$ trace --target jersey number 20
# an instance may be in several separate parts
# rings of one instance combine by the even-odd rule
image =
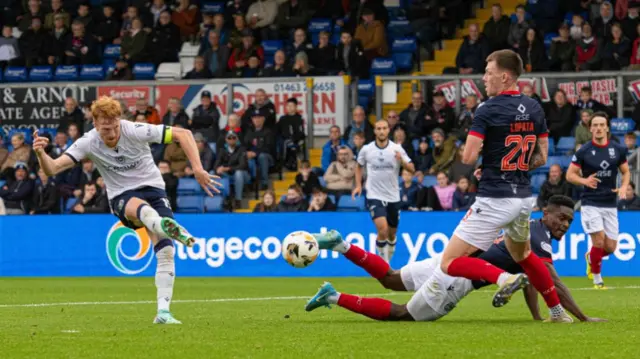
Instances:
[[[529,162],[533,152],[537,137],[534,135],[520,136],[522,135],[508,135],[505,140],[505,148],[514,145],[508,153],[502,158],[501,167],[501,171],[517,171],[515,170],[525,171],[529,171]],[[514,158],[519,152],[520,154],[515,160]]]

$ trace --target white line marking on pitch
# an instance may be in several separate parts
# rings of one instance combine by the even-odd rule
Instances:
[[[70,302],[48,303],[14,304],[0,304],[0,308],[42,307],[65,306],[122,305],[155,304],[156,301],[145,300],[143,301],[122,301],[100,302]],[[204,303],[227,302],[239,302],[262,301],[274,301],[299,300],[308,299],[312,296],[283,296],[281,297],[257,297],[235,298],[198,299],[188,300],[173,300],[172,303]],[[383,293],[357,294],[357,295],[372,297],[407,295],[412,295],[414,292],[387,292]],[[618,289],[640,289],[640,286],[624,286],[620,287],[608,287],[609,290]],[[571,291],[580,291],[595,290],[591,287],[585,287],[581,288],[570,288]],[[492,290],[480,290],[477,292],[495,292]]]
[[[65,333],[80,333],[80,331],[76,330],[63,330],[60,332]]]

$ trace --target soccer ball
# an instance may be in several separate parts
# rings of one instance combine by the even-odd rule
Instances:
[[[303,268],[308,266],[314,262],[319,253],[319,249],[317,241],[310,233],[303,231],[296,231],[286,236],[282,244],[282,253],[285,260],[294,267],[299,268]]]

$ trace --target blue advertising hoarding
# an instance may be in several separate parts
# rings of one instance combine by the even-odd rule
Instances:
[[[337,229],[350,241],[370,251],[375,251],[375,229],[367,212],[341,212],[335,213],[243,214],[202,214],[178,215],[177,219],[199,238],[193,249],[178,244],[176,248],[176,270],[179,276],[366,276],[365,272],[337,254],[323,251],[317,261],[308,268],[298,269],[289,266],[281,257],[281,241],[289,233],[296,230],[315,232]],[[136,232],[120,225],[115,217],[108,215],[75,215],[51,216],[0,216],[0,276],[124,276],[135,275],[152,276],[155,272],[155,260],[152,248],[144,230]],[[427,258],[441,252],[463,213],[433,212],[403,212],[398,233],[398,243],[392,266],[398,268],[411,261]],[[640,276],[640,260],[636,254],[636,248],[640,246],[640,212],[620,212],[619,246],[613,256],[605,260],[603,273],[608,276]],[[585,271],[584,255],[588,248],[588,237],[581,229],[579,212],[565,238],[554,246],[554,258],[559,274],[567,276],[583,276]]]

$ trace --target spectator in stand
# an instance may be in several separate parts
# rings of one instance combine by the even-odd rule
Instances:
[[[262,70],[261,67],[261,63],[260,59],[256,54],[252,54],[249,58],[247,62],[247,66],[246,66],[241,69],[237,69],[235,73],[234,72],[234,77],[245,78],[255,78],[260,76]]]
[[[397,127],[392,134],[393,142],[397,144],[400,144],[407,154],[412,160],[412,162],[415,157],[415,151],[413,146],[411,142],[407,137],[406,133],[403,127]]]
[[[270,36],[270,27],[273,25],[278,13],[278,3],[274,0],[258,0],[250,5],[246,14],[246,20],[249,27],[254,31],[255,35],[260,37],[260,40],[268,40]]]
[[[87,158],[83,160],[81,166],[81,170],[78,183],[76,188],[73,192],[73,196],[77,198],[81,196],[85,184],[92,183],[96,182],[99,177],[101,177],[99,172],[96,168],[92,160]]]
[[[409,137],[413,139],[422,137],[426,134],[425,129],[425,122],[429,109],[423,99],[423,96],[421,92],[414,92],[412,95],[412,101],[405,110],[400,113],[400,122],[406,126]]]
[[[67,36],[67,43],[65,48],[66,62],[67,65],[75,65],[94,64],[97,60],[97,44],[93,37],[93,36],[86,34],[84,25],[80,22],[74,20],[72,24],[72,36]]]
[[[94,34],[95,26],[95,22],[94,24],[93,18],[90,13],[90,9],[89,4],[83,3],[79,3],[77,10],[77,15],[74,21],[81,22],[84,26],[85,32],[92,35]]]
[[[200,45],[199,54],[201,55],[211,48],[210,38],[209,37],[211,32],[216,32],[218,39],[218,45],[223,46],[229,49],[227,45],[228,39],[228,33],[225,27],[224,18],[222,14],[217,14],[213,15],[209,14],[205,14],[204,20],[211,19],[210,24],[205,25],[205,23],[201,24],[200,37]]]
[[[253,213],[257,213],[276,212],[277,205],[275,199],[275,193],[271,190],[266,190],[262,196],[262,201],[254,207]]]
[[[286,114],[280,117],[280,118],[276,125],[276,131],[279,142],[281,142],[281,149],[284,153],[284,166],[291,170],[297,170],[297,158],[305,138],[304,126],[302,117],[298,112],[298,102],[296,98],[288,98],[286,105]]]
[[[199,12],[197,6],[190,3],[190,0],[179,0],[177,6],[172,14],[172,23],[176,25],[180,30],[180,34],[183,42],[186,41],[194,41],[199,30],[199,22],[198,24]]]
[[[450,180],[454,182],[463,177],[470,179],[475,177],[473,176],[476,165],[470,165],[466,164],[462,161],[465,145],[463,142],[455,151],[456,151],[455,157],[452,164],[448,171]]]
[[[347,14],[344,21],[341,19],[337,20],[338,25],[339,25],[351,32],[354,31],[366,9],[372,11],[376,19],[378,19],[385,27],[389,22],[389,15],[388,11],[384,5],[384,0],[361,0],[359,1],[348,1],[347,3],[343,2],[343,5]]]
[[[33,192],[29,214],[48,214],[59,213],[59,198],[55,182],[54,180],[46,175],[42,169],[39,169],[37,173],[39,180],[35,185],[35,188]]]
[[[51,0],[51,12],[47,13],[45,17],[44,26],[45,29],[50,30],[54,28],[55,17],[60,16],[62,19],[65,27],[69,27],[70,23],[70,17],[69,13],[64,10],[62,4],[62,0]]]
[[[146,116],[144,114],[140,113],[140,114],[135,115],[133,122],[140,123],[148,123]]]
[[[334,125],[330,129],[329,140],[323,147],[322,152],[321,163],[323,171],[325,173],[331,163],[337,160],[337,155],[338,151],[342,146],[347,145],[347,142],[341,135],[340,127]]]
[[[133,19],[137,18],[139,17],[138,8],[135,6],[131,5],[127,7],[127,13],[123,14],[123,18],[122,25],[120,31],[120,36],[114,42],[114,44],[120,44],[123,38],[131,29]]]
[[[189,122],[189,128],[195,133],[201,133],[207,141],[215,141],[219,136],[219,131],[220,127],[219,125],[220,113],[215,103],[211,99],[211,94],[208,90],[201,93],[201,104],[194,109],[191,120]]]
[[[535,100],[542,106],[544,106],[540,97],[535,91],[533,87],[530,83],[526,83],[522,88],[521,90],[522,94],[531,98]]]
[[[521,40],[525,35],[528,29],[533,27],[533,22],[526,19],[526,13],[524,5],[519,4],[516,8],[516,22],[510,24],[510,26],[507,41],[510,46],[515,49],[518,49]]]
[[[576,51],[576,56],[574,62],[575,68],[577,72],[584,71],[592,71],[600,69],[600,54],[598,53],[598,49],[600,41],[594,35],[593,37],[591,26],[588,22],[583,25],[583,37],[577,42]]]
[[[248,170],[247,154],[245,149],[241,144],[237,135],[234,131],[230,131],[225,134],[226,144],[221,150],[215,162],[214,170],[217,175],[224,177],[232,177],[232,183],[234,187],[235,200],[234,203],[234,208],[241,208],[241,203],[243,196],[243,191],[244,187],[250,180],[250,176]]]
[[[550,50],[550,60],[549,64],[550,70],[554,71],[569,72],[574,71],[573,59],[575,58],[576,45],[575,41],[569,36],[569,27],[564,23],[558,28],[559,36],[552,39]]]
[[[307,53],[303,52],[299,52],[295,57],[295,61],[293,67],[293,72],[295,76],[299,77],[314,76],[318,76],[322,75],[321,71],[316,70],[315,68],[311,67],[309,63],[309,59]]]
[[[320,186],[313,189],[313,192],[307,212],[325,212],[336,211],[337,207],[329,197],[328,199],[328,194],[327,189]]]
[[[243,114],[241,123],[242,131],[246,133],[252,126],[252,116],[257,113],[261,114],[265,119],[265,126],[275,131],[276,123],[276,110],[274,104],[272,103],[264,89],[258,89],[255,93],[255,102],[248,107]]]
[[[77,124],[73,123],[71,123],[68,127],[67,132],[66,132],[68,137],[71,142],[72,143],[73,143],[81,137],[80,134],[80,130]]]
[[[244,143],[244,134],[245,134],[242,130],[240,126],[240,119],[237,114],[233,113],[228,116],[227,121],[227,125],[222,129],[221,134],[218,138],[216,143],[216,147],[218,152],[225,146],[226,142],[226,136],[229,131],[235,132],[238,137],[240,145]]]
[[[265,116],[259,112],[255,112],[252,116],[253,127],[248,132],[245,137],[245,142],[248,150],[247,157],[250,160],[255,160],[259,171],[261,184],[261,189],[264,190],[268,188],[269,178],[269,170],[275,163],[274,159],[276,151],[275,134],[271,129],[265,126]]]
[[[20,53],[24,60],[25,65],[29,68],[33,66],[42,65],[46,65],[49,55],[49,42],[51,41],[47,32],[41,25],[41,18],[37,17],[33,17],[31,20],[31,25],[21,36],[19,40],[20,49]]]
[[[640,211],[640,198],[636,195],[635,191],[636,187],[634,183],[630,182],[626,189],[626,195],[625,199],[620,199],[618,202],[618,210],[625,211]]]
[[[158,163],[158,167],[163,179],[165,183],[166,191],[172,210],[173,209],[177,208],[177,194],[178,178],[172,173],[171,168],[171,162],[164,160],[160,160]]]
[[[33,26],[33,19],[36,18],[40,19],[42,21],[45,17],[45,13],[42,11],[39,0],[29,0],[27,4],[27,9],[25,9],[25,14],[19,18],[18,28],[21,33],[25,33],[29,28]]]
[[[168,102],[168,108],[161,122],[166,126],[171,126],[178,125],[183,128],[188,128],[189,117],[184,110],[181,103],[180,99],[176,97],[171,97]]]
[[[84,116],[83,126],[78,128],[81,130],[81,133],[85,133],[93,129],[94,128],[93,123],[93,116],[91,112],[90,105],[91,104],[87,104],[81,111]],[[124,109],[125,107],[126,106],[121,107]]]
[[[306,32],[303,28],[299,28],[295,30],[293,37],[293,42],[289,44],[286,48],[286,58],[295,58],[299,52],[305,52],[310,55],[313,49],[313,45],[311,43],[307,38]]]
[[[429,134],[433,129],[438,128],[443,129],[448,136],[455,124],[455,114],[453,110],[449,105],[444,95],[443,91],[439,90],[434,92],[433,97],[433,104],[431,108],[427,110],[427,112],[424,123],[424,130]]]
[[[485,38],[480,36],[477,24],[471,24],[469,27],[469,35],[465,37],[456,57],[456,69],[445,69],[445,73],[456,73],[465,74],[484,73],[485,59],[489,54],[490,46],[488,42]]]
[[[400,117],[396,111],[390,110],[387,114],[386,119],[388,123],[389,127],[390,133],[393,133],[397,127],[401,127],[405,128],[405,127],[404,123],[400,123],[399,121]],[[406,133],[406,128],[405,131]]]
[[[444,171],[437,172],[437,185],[433,187],[435,191],[440,204],[441,210],[446,210],[444,211],[452,210],[453,206],[453,197],[456,190],[456,185],[449,182],[449,179],[447,175]]]
[[[8,66],[17,64],[20,60],[20,47],[19,40],[12,35],[12,28],[6,25],[2,27],[2,35],[0,38],[0,70],[4,70]]]
[[[65,108],[59,121],[58,131],[67,132],[68,128],[71,123],[75,123],[79,129],[84,129],[84,115],[82,111],[78,106],[77,101],[71,97],[66,97],[64,104],[64,108]]]
[[[208,79],[213,78],[213,75],[209,69],[205,64],[205,59],[201,56],[196,56],[194,59],[194,68],[185,75],[184,79]]]
[[[16,162],[14,168],[15,180],[10,181],[1,188],[0,189],[0,215],[18,215],[27,214],[34,187],[34,181],[28,177],[28,168],[25,162]]]
[[[508,17],[502,13],[502,8],[500,4],[496,3],[491,7],[492,16],[484,25],[482,32],[487,39],[489,44],[489,51],[491,52],[509,48],[508,38],[510,33],[510,29],[511,23],[509,17]]]
[[[594,112],[602,111],[606,113],[611,117],[614,117],[613,111],[607,106],[593,99],[592,98],[592,90],[590,86],[585,86],[580,89],[580,97],[576,103],[576,107],[579,109],[590,109]]]
[[[224,77],[227,70],[227,66],[230,52],[228,47],[220,44],[220,34],[216,31],[210,31],[208,37],[209,49],[204,52],[204,61],[209,71],[214,77],[219,78]]]
[[[556,164],[550,166],[549,171],[548,178],[542,185],[540,189],[540,193],[537,198],[536,207],[534,210],[540,210],[546,207],[548,200],[554,195],[562,195],[571,197],[572,188],[570,183],[565,180],[563,171],[560,165]]]
[[[154,0],[149,8],[149,12],[151,13],[152,19],[151,23],[152,27],[153,27],[157,26],[160,20],[162,13],[166,11],[168,12],[169,10],[164,0]],[[169,21],[170,23],[170,18]]]
[[[245,20],[243,15],[234,15],[234,29],[230,30],[229,40],[229,44],[232,50],[238,48],[242,48],[243,42],[243,37],[246,29],[247,29]]]
[[[633,42],[632,46],[632,50],[630,60],[630,65],[629,69],[632,70],[636,70],[640,68],[640,36],[637,36]],[[640,34],[640,23],[637,27],[637,33]]]
[[[301,165],[299,171],[295,178],[295,183],[302,188],[304,195],[308,197],[312,194],[313,189],[321,186],[318,175],[312,170],[311,166],[309,161],[305,160],[301,162]]]
[[[174,176],[180,178],[185,176],[185,170],[187,166],[187,162],[188,160],[184,151],[178,142],[175,141],[167,145],[166,145],[164,153],[164,160],[170,163],[170,169]]]
[[[467,211],[474,202],[475,202],[476,194],[477,193],[469,192],[470,186],[470,182],[468,178],[463,176],[459,178],[457,182],[457,186],[456,190],[453,195],[452,206],[452,210],[457,211]]]
[[[622,17],[620,23],[624,36],[633,42],[637,36],[637,28],[640,23],[639,10],[640,6],[640,2],[634,2],[629,4],[628,13],[623,19]]]
[[[109,81],[129,81],[133,80],[133,74],[126,59],[121,56],[116,61],[115,67],[111,73],[109,73],[106,80]]]
[[[148,34],[142,28],[143,24],[140,18],[134,18],[132,22],[131,30],[123,37],[121,48],[121,53],[129,62],[133,64],[146,61],[147,57],[147,52]]]
[[[454,127],[452,134],[458,137],[458,139],[465,142],[478,106],[478,97],[474,94],[469,94],[465,99],[464,107],[458,117],[458,120]]]
[[[354,39],[349,31],[342,29],[340,41],[337,47],[336,56],[337,56],[339,75],[350,75],[359,78],[368,78],[369,76],[368,66],[366,64],[366,59],[364,55],[364,51],[360,42]]]
[[[9,152],[7,148],[5,148],[4,144],[4,140],[1,135],[0,138],[0,166],[2,166],[7,159],[9,154]],[[2,176],[0,173],[0,177]]]
[[[194,138],[198,149],[200,160],[202,164],[204,170],[208,172],[214,169],[214,161],[216,157],[212,150],[201,133],[195,133]],[[187,163],[187,167],[189,170],[184,172],[193,173],[193,168],[188,160]]]
[[[154,27],[150,37],[150,50],[154,64],[157,66],[164,62],[179,62],[178,55],[181,46],[180,35],[178,27],[171,22],[171,16],[169,10],[164,10],[159,15],[159,19]]]
[[[604,47],[602,51],[602,70],[607,71],[615,71],[624,70],[629,65],[631,53],[631,41],[623,35],[621,27],[618,23],[614,23],[611,28],[611,34],[610,38],[606,38],[604,42]]]
[[[55,153],[55,157],[59,157],[60,156],[68,149],[69,145],[68,138],[66,132],[62,131],[59,128],[54,139],[53,148],[53,152]]]
[[[250,57],[255,55],[255,56],[259,57],[261,64],[264,58],[264,49],[259,45],[254,44],[254,37],[252,33],[249,29],[245,29],[243,33],[242,42],[242,46],[234,49],[228,61],[228,68],[233,72],[242,71],[244,67],[248,66],[248,61]]]
[[[433,175],[441,171],[448,171],[454,160],[456,153],[455,137],[452,136],[446,137],[444,132],[441,128],[436,128],[431,133],[434,149],[433,147],[434,165],[429,169],[429,174]]]
[[[277,204],[276,212],[306,212],[308,208],[308,204],[304,199],[302,191],[300,187],[295,184],[289,185],[288,191],[286,197],[282,199],[278,205]]]
[[[580,123],[576,126],[575,135],[576,151],[582,145],[586,143],[591,141],[592,137],[589,126],[589,122],[594,111],[590,109],[580,109]]]
[[[553,98],[553,102],[545,106],[546,119],[550,137],[557,143],[560,137],[570,136],[575,122],[576,116],[575,110],[572,104],[567,101],[566,93],[561,89],[557,89]]]
[[[404,168],[401,172],[402,182],[400,189],[400,194],[401,200],[400,209],[403,210],[417,211],[417,196],[422,186],[413,180],[413,174],[406,170]]]
[[[386,57],[388,54],[388,48],[384,24],[380,21],[376,20],[374,12],[369,8],[365,7],[362,11],[362,18],[363,22],[357,26],[354,37],[357,40],[361,43],[364,50],[365,57],[370,61],[379,57]]]
[[[582,29],[584,22],[584,20],[580,14],[574,14],[572,20],[572,25],[570,29],[570,34],[571,38],[575,41],[578,41],[582,39]]]
[[[14,133],[11,137],[11,145],[13,149],[8,155],[5,160],[0,169],[0,176],[6,179],[10,180],[14,178],[14,169],[17,163],[22,163],[26,164],[28,162],[31,155],[31,150],[29,146],[25,144],[25,139],[23,133]]]
[[[353,135],[354,146],[352,147],[351,148],[354,154],[354,159],[357,159],[358,155],[363,147],[365,143],[365,137],[363,132],[359,131],[358,131]]]
[[[280,2],[275,21],[271,27],[275,33],[275,37],[281,39],[285,39],[289,37],[291,32],[295,29],[302,28],[306,28],[313,12],[309,8],[308,2],[303,0],[290,0],[288,1]]]
[[[593,23],[593,31],[596,37],[601,40],[610,38],[612,34],[611,32],[613,24],[616,20],[614,16],[613,7],[609,1],[604,1],[600,6],[600,16],[594,18]]]
[[[274,56],[274,65],[263,69],[260,75],[262,77],[289,77],[293,75],[290,67],[286,63],[286,59],[285,54],[283,50],[277,50]]]
[[[637,144],[637,136],[635,132],[629,131],[631,132],[626,133],[624,137],[624,143],[627,149],[627,161],[629,165],[630,170],[634,170],[638,168],[638,158],[640,155],[640,149]]]
[[[339,148],[337,155],[337,160],[331,163],[323,175],[328,190],[333,194],[337,196],[346,195],[350,194],[354,187],[355,173],[357,163],[354,159],[353,153],[349,147],[344,145]]]
[[[374,140],[374,131],[372,126],[366,118],[366,114],[362,106],[356,106],[352,112],[352,119],[346,129],[344,135],[344,139],[350,147],[354,147],[353,137],[356,132],[363,132],[365,136],[366,144]]]
[[[139,114],[144,114],[147,120],[147,123],[157,125],[161,124],[162,122],[157,110],[149,104],[147,99],[143,98],[136,99],[136,111],[134,115],[135,116]]]
[[[433,157],[433,152],[429,145],[428,139],[424,136],[420,141],[418,148],[418,150],[415,154],[414,160],[416,168],[416,171],[423,173],[428,173],[430,169],[434,164]]]
[[[109,213],[109,206],[106,194],[98,190],[95,182],[91,182],[84,185],[83,193],[80,197],[78,202],[73,206],[72,213],[77,214],[88,214]]]
[[[547,57],[544,45],[535,28],[529,28],[522,39],[521,39],[518,51],[523,61],[524,68],[526,72],[537,72],[544,71],[547,67]]]

